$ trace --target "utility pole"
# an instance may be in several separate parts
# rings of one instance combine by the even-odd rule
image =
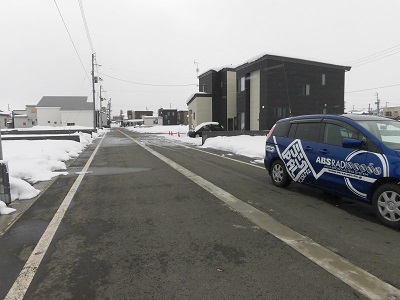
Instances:
[[[380,103],[380,99],[378,97],[378,93],[376,93],[376,97],[377,101],[375,103],[377,106],[377,114],[379,117],[380,113],[380,109],[379,105]]]
[[[95,83],[94,68],[95,62],[94,64],[95,58],[95,53],[93,53],[92,56],[92,83],[93,101],[93,126],[95,130],[96,128],[96,118],[95,101]]]
[[[110,97],[108,104],[108,125],[112,124],[111,123],[111,99]]]

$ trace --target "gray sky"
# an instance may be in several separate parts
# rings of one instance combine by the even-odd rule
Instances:
[[[199,63],[200,74],[212,68],[232,65],[237,66],[262,53],[280,55],[348,66],[352,66],[351,71],[346,73],[346,109],[367,109],[369,104],[375,108],[376,92],[383,106],[400,106],[400,1],[396,0],[249,0],[245,1],[231,0],[114,0],[110,1],[92,0],[81,0],[93,47],[90,46],[81,12],[79,0],[0,0],[0,110],[23,109],[26,104],[37,104],[42,96],[57,95],[83,95],[92,97],[91,76],[91,53],[95,50],[105,98],[112,99],[112,112],[114,116],[121,110],[156,110],[160,107],[186,109],[186,100],[198,90],[195,60]]]

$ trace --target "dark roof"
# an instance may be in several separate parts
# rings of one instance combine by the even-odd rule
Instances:
[[[60,110],[93,110],[93,102],[87,102],[88,97],[86,96],[44,96],[38,103],[36,107],[40,108],[41,107],[60,107]]]
[[[194,93],[186,102],[187,105],[189,105],[194,99],[202,97],[212,97],[212,94],[211,93],[197,92],[199,93]]]
[[[236,70],[240,70],[261,61],[272,60],[278,61],[295,63],[302,64],[331,68],[336,69],[341,69],[345,71],[350,71],[351,67],[349,66],[344,66],[327,63],[325,63],[314,61],[302,59],[286,57],[282,56],[273,55],[265,54],[265,55],[258,57],[243,64],[237,67]]]

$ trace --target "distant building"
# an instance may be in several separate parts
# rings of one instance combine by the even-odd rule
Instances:
[[[178,125],[178,114],[177,109],[166,109],[160,108],[158,111],[158,116],[161,116],[163,120],[163,125]]]
[[[178,125],[188,125],[188,110],[180,110],[176,113],[178,113],[178,122],[177,120]]]
[[[88,98],[87,96],[44,96],[38,103],[36,107],[37,109],[37,115],[38,125],[43,126],[76,126],[93,127],[93,102],[87,102]]]
[[[8,123],[9,124],[11,120],[10,114],[8,112],[0,111],[0,129],[5,129],[9,127]]]
[[[144,122],[143,124],[147,126],[162,126],[163,124],[163,118],[160,116],[144,116],[143,120]]]
[[[36,105],[26,105],[25,109],[23,110],[13,110],[12,119],[13,117],[13,124],[14,128],[30,128],[37,125],[37,112]]]
[[[127,114],[128,119],[143,119],[144,116],[153,116],[153,111],[135,111],[129,110],[128,109]]]
[[[395,119],[399,119],[400,117],[400,107],[383,107],[382,110],[383,117],[384,116]]]

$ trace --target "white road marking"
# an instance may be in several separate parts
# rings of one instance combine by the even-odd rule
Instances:
[[[222,158],[233,161],[247,165],[258,168],[265,170],[265,167],[245,162],[231,158],[217,154],[216,154],[202,150],[196,148],[188,147],[191,149],[201,152],[216,156]]]
[[[257,225],[289,246],[357,291],[370,299],[400,299],[400,290],[369,273],[340,256],[318,244],[311,239],[278,222],[266,213],[259,210],[229,193],[164,156],[124,133],[120,132],[173,168],[203,188]]]
[[[104,135],[82,170],[81,174],[77,178],[55,214],[35,248],[31,254],[16,280],[6,296],[4,300],[12,300],[23,299],[26,292],[53,238],[79,186],[87,171],[105,136]]]

